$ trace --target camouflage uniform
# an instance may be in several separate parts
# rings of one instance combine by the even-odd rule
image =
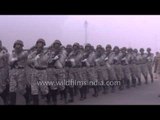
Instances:
[[[74,87],[75,93],[78,89],[80,90],[81,98],[80,98],[82,101],[83,92],[82,94],[83,89],[82,91],[83,87],[82,89],[83,85],[83,82],[82,84],[83,80],[84,80],[82,75],[85,75],[82,72],[81,64],[81,60],[83,56],[83,52],[80,49],[80,45],[78,43],[74,43],[73,48],[75,47],[77,48],[73,49],[73,51],[68,55],[66,63],[67,61],[69,65],[70,63],[70,66],[68,70],[68,75],[67,79],[68,81],[72,80],[76,83],[75,87],[74,85],[69,86],[69,88],[70,90],[73,89],[70,87]],[[70,95],[72,96],[71,99],[71,100],[68,101],[72,102],[73,102],[73,97],[73,96],[70,91]]]
[[[147,56],[147,64],[146,62],[147,66],[148,72],[151,78],[151,82],[153,82],[153,75],[152,71],[153,73],[152,65],[153,67],[154,54],[152,53],[148,53]]]
[[[45,86],[45,81],[47,81],[47,70],[46,72],[47,64],[48,56],[45,52],[44,50],[39,54],[37,54],[37,50],[33,52],[28,56],[28,58],[29,66],[33,66],[29,69],[32,70],[32,73],[30,73],[31,75],[31,82],[30,80],[31,84],[30,82],[31,86],[31,91],[32,95],[38,95],[40,91],[43,94],[47,94],[48,92],[48,88],[46,84]],[[42,85],[37,85],[39,84],[38,83],[41,84],[40,81],[41,83],[42,81]]]
[[[148,81],[148,77],[147,79],[148,74],[147,63],[147,54],[143,53],[145,54],[138,54],[137,58],[138,60],[138,66],[140,70],[140,72],[144,77],[146,82],[145,82],[147,85]]]
[[[95,60],[96,66],[95,68],[97,73],[97,78],[100,85],[99,86],[100,88],[103,84],[103,89],[104,91],[103,92],[105,95],[106,91],[106,87],[109,88],[105,85],[108,79],[108,70],[106,66],[105,61],[106,56],[105,52],[102,47],[102,46],[99,45],[98,47],[97,45],[96,58]]]
[[[122,71],[122,65],[120,63],[120,55],[121,57],[120,53],[116,54],[114,53],[113,61],[113,65],[112,65],[115,72],[116,78],[116,80],[120,80],[121,82],[121,86],[119,88],[121,91],[123,88],[124,82],[123,78],[125,77],[123,77],[124,75]]]
[[[129,67],[129,60],[127,56],[127,52],[126,54],[125,52],[126,55],[122,55],[121,58],[121,64],[123,75],[123,77],[122,78],[127,85],[127,88],[131,87],[130,86],[131,73]],[[123,54],[123,53],[122,52],[122,54]]]
[[[67,54],[66,50],[63,48],[57,48],[59,49],[54,48],[54,44],[56,44],[56,43],[60,45],[61,45],[61,42],[58,40],[56,40],[52,45],[52,46],[48,52],[49,57],[48,62],[48,66],[47,70],[48,76],[48,81],[52,81],[52,83],[56,83],[58,84],[54,84],[50,86],[52,96],[51,94],[51,96],[55,105],[57,102],[57,97],[56,99],[57,94],[57,90],[60,90],[61,97],[63,96],[66,104],[67,102],[67,94],[66,87],[64,82],[65,82],[66,73],[64,68],[65,64],[65,61]]]
[[[90,44],[88,44],[84,47],[87,48],[85,47],[89,47],[90,51],[85,51],[82,62],[83,62],[84,65],[85,63],[86,69],[86,74],[89,85],[92,85],[93,89],[94,87],[94,92],[93,96],[96,97],[98,96],[97,82],[98,82],[97,74],[95,66],[95,63],[96,55]]]
[[[108,78],[110,81],[114,81],[117,80],[116,75],[114,68],[114,63],[113,65],[114,60],[113,62],[114,54],[111,50],[110,52],[106,52],[106,58],[105,59],[106,63],[106,67],[108,71]],[[111,86],[112,88],[112,92],[116,91],[115,90],[115,86]]]
[[[0,96],[2,97],[4,104],[8,104],[8,103],[7,99],[9,90],[8,89],[8,84],[9,80],[8,82],[9,76],[9,72],[8,59],[8,55],[9,55],[7,50],[3,47],[0,47]]]
[[[11,55],[10,58],[10,62],[9,60],[10,65],[9,76],[10,80],[9,78],[9,90],[11,94],[11,104],[15,104],[16,102],[16,94],[17,92],[21,94],[22,95],[24,95],[26,92],[26,69],[27,57],[28,53],[27,51],[23,51],[23,50],[19,53],[16,52],[16,50],[13,50]],[[23,47],[23,42],[19,40],[17,40],[14,45],[14,49],[16,44],[21,44]]]

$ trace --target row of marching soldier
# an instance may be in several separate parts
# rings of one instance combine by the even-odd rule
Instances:
[[[142,48],[139,51],[136,49],[124,47],[120,48],[116,45],[113,49],[112,46],[108,44],[105,48],[98,44],[95,48],[89,43],[84,46],[76,42],[72,45],[68,44],[65,48],[59,40],[55,40],[49,47],[45,47],[46,44],[44,39],[41,38],[37,40],[35,45],[29,49],[23,49],[24,45],[22,40],[16,40],[13,46],[13,50],[11,54],[9,54],[7,49],[2,46],[2,41],[0,41],[0,95],[5,105],[9,104],[13,105],[17,104],[17,93],[23,96],[25,100],[26,105],[39,105],[41,99],[45,99],[47,104],[51,105],[53,104],[55,105],[59,103],[58,97],[63,100],[65,104],[75,101],[75,97],[79,96],[81,100],[86,100],[89,93],[93,93],[93,97],[98,97],[102,91],[103,95],[109,92],[109,91],[114,92],[117,90],[129,89],[130,87],[134,87],[142,85],[142,79],[144,79],[146,85],[150,82],[153,83],[154,79],[152,70],[154,62],[154,55],[149,47],[146,51]],[[53,84],[43,84],[39,85],[38,83],[71,81],[72,80],[89,83],[90,81],[95,82],[101,82],[106,83],[109,81],[120,81],[120,85],[116,86],[109,86],[106,84],[102,85],[96,84],[98,85],[82,84],[77,85]]]

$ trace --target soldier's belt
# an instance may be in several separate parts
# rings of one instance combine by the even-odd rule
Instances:
[[[40,70],[46,70],[46,68],[42,67],[35,67],[35,69]]]
[[[24,67],[14,67],[11,69],[24,69]]]

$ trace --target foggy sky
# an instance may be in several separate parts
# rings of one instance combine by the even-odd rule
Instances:
[[[13,48],[14,41],[18,39],[23,40],[25,48],[29,48],[34,45],[38,38],[44,38],[48,47],[56,39],[60,39],[63,45],[69,44],[73,44],[74,42],[78,42],[81,44],[85,44],[85,34],[84,21],[87,20],[88,22],[88,38],[87,42],[92,44],[95,46],[99,44],[105,47],[107,43],[114,46],[117,45],[121,47],[125,46],[128,47],[138,48],[145,47],[143,48],[151,47],[153,52],[160,51],[159,45],[160,43],[159,38],[160,40],[160,16],[148,15],[149,16],[141,15],[96,15],[65,15],[17,15],[19,16],[13,15],[0,15],[0,39],[3,43],[3,45],[7,47],[10,52]]]

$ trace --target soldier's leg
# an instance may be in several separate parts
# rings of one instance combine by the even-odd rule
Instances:
[[[152,84],[154,80],[153,78],[153,75],[152,64],[150,64],[148,65],[148,69],[151,79]]]
[[[80,91],[80,100],[83,100],[84,99],[83,95],[84,97],[84,90],[82,85],[79,89]]]
[[[3,101],[4,105],[8,105],[9,95],[9,85],[7,83],[6,87],[0,95]]]
[[[64,84],[59,86],[61,93],[64,98],[64,103],[67,104],[67,88],[65,84],[66,83],[62,83]],[[58,81],[61,82],[65,82],[65,73],[64,69],[59,69],[57,72]]]
[[[10,94],[9,92],[10,100],[10,105],[16,105],[16,88],[17,90],[16,86],[17,88],[16,75],[12,74],[12,73],[16,71],[12,71],[9,73],[11,73],[10,77],[9,86],[9,90]]]
[[[69,98],[68,102],[74,102],[74,86],[70,86],[69,85],[68,90],[70,96],[70,100]]]
[[[31,82],[31,91],[33,103],[33,105],[39,105],[39,94],[38,96],[39,92],[39,88],[40,84],[39,86],[37,82],[38,82],[38,73],[36,69],[35,72],[30,76],[32,77]]]
[[[31,96],[32,98],[31,93],[31,88],[32,87],[28,86],[26,88],[26,93],[24,95],[25,100],[26,104],[26,105],[30,105],[32,99]]]
[[[54,105],[57,105],[57,97],[58,89],[51,89],[50,92],[52,99]]]

